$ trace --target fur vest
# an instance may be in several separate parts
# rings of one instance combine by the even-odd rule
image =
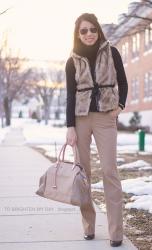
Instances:
[[[77,83],[76,99],[75,114],[77,116],[84,116],[88,114],[91,101],[92,95],[95,95],[97,106],[98,111],[102,111],[104,112],[115,109],[118,107],[119,98],[116,71],[115,69],[110,45],[108,41],[103,42],[100,46],[97,54],[95,66],[94,77],[95,81],[93,81],[91,73],[88,59],[86,57],[82,57],[77,54],[73,52],[71,56],[72,56],[76,70],[75,78]]]

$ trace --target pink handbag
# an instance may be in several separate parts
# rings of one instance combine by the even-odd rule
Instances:
[[[68,162],[64,161],[65,150],[67,145],[68,144],[64,144],[60,152],[56,163],[52,164],[44,174],[44,175],[40,177],[39,185],[39,189],[36,192],[36,194],[41,196],[45,198],[61,202],[77,206],[82,206],[87,205],[90,200],[91,196],[91,193],[89,185],[86,174],[83,167],[78,163],[78,151],[77,146],[72,147],[73,151],[74,158],[74,162]],[[62,160],[61,158],[62,155]]]

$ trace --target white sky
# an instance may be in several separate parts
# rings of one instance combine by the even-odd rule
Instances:
[[[132,0],[61,0],[0,0],[0,11],[2,11],[9,7],[12,7],[7,13],[0,16],[0,37],[2,37],[3,31],[6,30],[9,34],[9,42],[11,47],[20,51],[20,55],[36,59],[65,59],[69,56],[72,46],[74,23],[77,17],[81,14],[85,12],[93,13],[97,16],[100,23],[117,23],[118,15],[124,12],[127,12],[128,5]]]

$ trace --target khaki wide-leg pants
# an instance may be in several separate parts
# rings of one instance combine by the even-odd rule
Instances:
[[[122,240],[123,236],[123,227],[122,204],[122,191],[121,184],[117,170],[116,159],[117,130],[116,123],[116,118],[111,117],[111,115],[107,112],[89,112],[88,116],[76,116],[76,127],[78,151],[79,151],[80,162],[85,169],[85,170],[91,185],[91,175],[90,156],[90,152],[91,136],[93,135],[95,140],[102,168],[103,176],[103,180],[104,190],[107,212],[108,224],[110,239],[116,241]],[[90,200],[90,204],[85,207],[80,207],[81,212],[82,216],[82,221],[84,229],[85,234],[95,234],[95,221],[96,215],[92,200]]]

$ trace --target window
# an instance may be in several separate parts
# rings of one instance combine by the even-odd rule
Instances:
[[[122,59],[124,64],[127,63],[128,57],[128,49],[129,47],[128,42],[125,42],[122,46]]]
[[[145,73],[144,82],[144,100],[146,101],[147,100],[151,100],[152,98],[152,71]]]
[[[152,22],[145,30],[145,50],[148,50],[152,48]]]
[[[138,57],[139,56],[140,42],[140,34],[139,33],[135,33],[137,34],[133,35],[132,40],[132,58]]]
[[[131,82],[131,103],[137,103],[139,100],[139,81],[138,77],[134,77]]]

